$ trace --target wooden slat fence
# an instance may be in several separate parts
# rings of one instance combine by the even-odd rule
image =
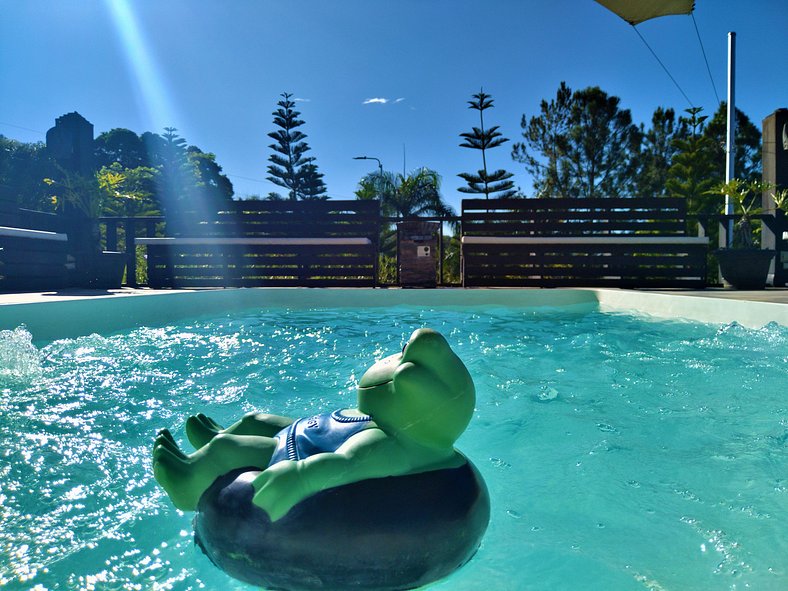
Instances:
[[[686,202],[682,199],[666,198],[594,198],[590,199],[517,199],[495,200],[467,199],[462,202],[462,253],[463,285],[468,286],[535,286],[704,287],[706,278],[707,238],[687,236]]]
[[[175,223],[168,224],[167,236],[160,238],[137,238],[136,243],[147,247],[148,282],[151,287],[247,286],[374,286],[377,269],[377,249],[380,209],[378,201],[346,200],[322,201],[239,201],[211,215],[189,214],[179,216]]]

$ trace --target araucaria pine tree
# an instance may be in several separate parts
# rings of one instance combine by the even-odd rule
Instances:
[[[326,187],[322,180],[323,175],[317,171],[317,167],[314,163],[315,158],[304,156],[311,149],[305,141],[307,135],[297,129],[305,123],[298,118],[301,112],[294,110],[295,102],[291,100],[292,94],[282,93],[283,100],[277,103],[278,108],[272,113],[274,117],[273,122],[279,129],[267,135],[276,142],[268,146],[274,151],[269,158],[270,164],[267,169],[269,175],[266,179],[288,190],[288,198],[292,200],[305,199],[326,199]]]
[[[301,198],[307,200],[307,199],[318,200],[324,200],[328,199],[322,173],[318,172],[317,166],[313,162],[314,158],[309,158],[310,162],[302,167],[301,172]]]
[[[468,101],[470,109],[478,110],[480,118],[480,127],[474,127],[472,132],[459,134],[465,141],[460,146],[481,151],[483,167],[474,174],[470,173],[462,173],[458,175],[467,182],[469,186],[458,188],[460,192],[471,194],[484,194],[488,200],[493,193],[495,198],[509,198],[515,196],[516,192],[513,187],[513,181],[510,180],[513,174],[501,169],[488,174],[486,155],[486,150],[499,146],[508,141],[498,130],[500,126],[495,126],[485,129],[483,111],[494,106],[491,95],[484,93],[483,89],[478,93],[473,95],[473,100]]]
[[[667,195],[686,198],[689,213],[713,213],[718,211],[721,204],[719,195],[712,190],[719,180],[713,157],[716,148],[710,137],[704,133],[704,123],[707,117],[700,114],[702,110],[701,106],[684,110],[690,115],[682,120],[689,130],[688,136],[675,139],[674,144],[677,151],[672,160],[672,164],[668,170],[665,185]]]

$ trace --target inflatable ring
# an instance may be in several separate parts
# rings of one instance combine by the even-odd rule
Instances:
[[[487,526],[490,513],[489,497],[483,479],[470,461],[459,467],[384,478],[370,479],[322,491],[298,503],[281,519],[271,522],[266,513],[252,503],[252,482],[260,470],[236,470],[217,479],[201,496],[194,520],[195,541],[214,564],[235,578],[262,587],[293,591],[364,589],[382,591],[412,589],[443,578],[463,565],[476,553]]]

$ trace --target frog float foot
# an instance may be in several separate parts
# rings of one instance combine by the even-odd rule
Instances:
[[[163,429],[158,432],[157,437],[154,443],[154,448],[157,446],[161,446],[184,459],[187,459],[187,455],[182,452],[171,433],[168,429]]]
[[[195,511],[200,497],[218,475],[216,470],[210,461],[205,461],[205,453],[196,452],[190,455],[185,454],[178,446],[174,438],[167,429],[161,431],[154,442],[153,455],[153,469],[154,477],[169,495],[174,505],[179,509],[185,511]]]
[[[192,511],[196,508],[198,500],[204,489],[203,488],[195,495],[195,472],[192,459],[180,450],[169,431],[165,430],[160,432],[154,443],[153,454],[153,471],[155,479],[164,489],[170,497],[174,505],[179,509],[186,511]]]
[[[196,415],[189,417],[186,422],[186,432],[188,440],[196,449],[200,449],[211,441],[219,434],[224,431],[223,427],[202,412]]]
[[[230,434],[225,432],[218,433],[207,443],[191,454],[185,454],[178,446],[170,432],[166,429],[161,431],[154,442],[153,455],[153,472],[155,478],[168,494],[177,508],[186,511],[195,511],[201,496],[218,477],[232,470],[245,467],[264,469],[273,453],[276,443],[275,439]]]

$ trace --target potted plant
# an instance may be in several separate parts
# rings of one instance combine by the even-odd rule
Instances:
[[[46,184],[56,188],[57,194],[52,196],[52,200],[57,210],[68,219],[68,234],[70,254],[73,261],[69,264],[70,286],[97,289],[116,289],[121,287],[126,258],[124,252],[104,251],[101,246],[101,235],[97,219],[102,215],[104,203],[108,196],[108,187],[102,185],[98,176],[87,177],[62,170],[63,180],[43,179]]]
[[[784,220],[788,211],[788,188],[780,190],[772,190],[771,195],[775,208],[775,217],[779,220]]]
[[[756,204],[760,202],[761,193],[772,188],[770,184],[755,180],[747,181],[740,179],[734,179],[717,186],[713,192],[729,197],[734,202],[734,212],[739,218],[734,224],[732,240],[729,241],[729,247],[720,249],[715,252],[720,268],[720,273],[727,284],[736,289],[763,289],[766,285],[769,269],[776,251],[762,248],[756,244],[753,228],[753,218],[761,213]]]

